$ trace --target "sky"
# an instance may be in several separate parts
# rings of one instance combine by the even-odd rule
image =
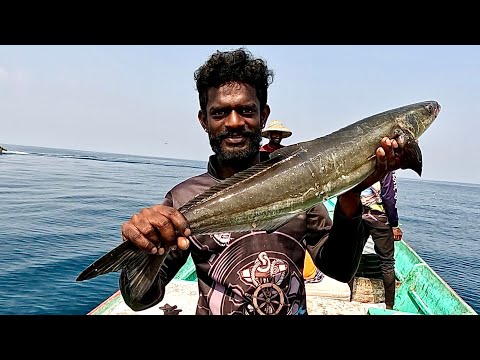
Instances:
[[[12,144],[206,161],[211,152],[208,140],[197,119],[199,104],[193,76],[194,72],[215,51],[246,47],[256,56],[265,59],[276,75],[269,89],[268,102],[271,108],[270,120],[281,120],[294,134],[281,142],[286,145],[323,136],[366,117],[395,108],[427,100],[438,101],[442,109],[437,119],[421,137],[419,142],[423,157],[423,171],[421,179],[473,183],[480,183],[480,163],[478,159],[477,136],[480,132],[480,45],[236,45],[0,45],[0,145]],[[409,169],[397,171],[399,177],[420,178]]]

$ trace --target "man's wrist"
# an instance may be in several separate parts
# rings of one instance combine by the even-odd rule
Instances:
[[[349,218],[361,215],[362,208],[360,198],[360,194],[351,190],[344,193],[338,197],[337,203],[339,206],[340,214]]]

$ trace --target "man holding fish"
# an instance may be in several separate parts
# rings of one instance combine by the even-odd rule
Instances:
[[[305,252],[309,253],[317,266],[324,274],[345,283],[352,279],[357,269],[366,239],[362,218],[361,191],[378,181],[389,171],[407,167],[421,173],[421,151],[411,137],[420,135],[433,121],[441,107],[435,102],[426,102],[404,110],[408,116],[398,115],[403,122],[401,127],[379,122],[374,124],[375,138],[365,140],[359,150],[355,140],[339,146],[335,133],[328,137],[284,147],[271,154],[260,152],[262,133],[270,113],[267,90],[273,79],[273,74],[263,59],[253,57],[247,49],[213,53],[194,73],[199,99],[198,121],[208,136],[214,154],[210,156],[206,173],[186,180],[171,189],[161,204],[143,209],[122,225],[123,243],[95,262],[78,277],[78,282],[120,269],[120,290],[127,305],[137,311],[154,306],[163,299],[166,287],[191,255],[196,267],[199,295],[196,314],[258,314],[262,315],[289,314],[308,314],[303,272]],[[332,222],[322,201],[338,195]],[[361,129],[362,133],[369,132],[367,126],[378,119],[373,117]]]

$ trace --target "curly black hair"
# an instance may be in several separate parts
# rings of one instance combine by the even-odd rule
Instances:
[[[201,110],[206,114],[207,94],[209,88],[213,87],[217,88],[224,84],[232,82],[238,82],[248,84],[254,87],[260,103],[260,111],[263,111],[267,102],[269,85],[273,82],[274,74],[272,70],[268,68],[265,60],[258,58],[254,58],[250,51],[244,48],[240,48],[232,51],[218,51],[210,56],[210,58],[194,72],[194,79],[196,83],[196,88],[199,94],[199,101]]]

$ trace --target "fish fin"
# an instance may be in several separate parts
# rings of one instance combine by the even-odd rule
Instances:
[[[422,169],[422,153],[420,148],[416,139],[408,137],[404,145],[401,149],[401,169],[411,169],[416,172],[421,177]]]
[[[98,259],[80,273],[76,280],[77,281],[82,281],[94,278],[94,277],[111,272],[118,271],[127,267],[128,264],[132,262],[137,262],[143,258],[146,254],[132,243],[128,241],[125,241]]]
[[[167,251],[161,255],[152,255],[142,252],[146,255],[139,261],[141,262],[133,266],[129,265],[126,272],[130,287],[130,294],[132,298],[140,299],[151,287],[169,251]]]
[[[127,277],[129,281],[131,294],[135,298],[141,298],[151,286],[163,262],[169,251],[161,255],[152,255],[145,252],[137,247],[130,241],[125,241],[98,259],[79,274],[76,281],[82,281],[94,278],[100,275],[125,269],[127,270]]]
[[[279,158],[288,158],[304,150],[300,145],[296,144],[291,144],[293,145],[285,146],[272,152],[269,157],[270,159]]]
[[[229,188],[234,185],[242,183],[246,179],[251,179],[258,174],[269,169],[276,164],[284,161],[304,150],[298,146],[287,146],[274,152],[270,156],[270,158],[257,164],[230,177],[213,186],[202,193],[199,194],[186,203],[178,209],[180,212],[184,213],[192,207],[197,205],[217,194],[219,194],[225,189]],[[285,148],[290,148],[286,150]]]

